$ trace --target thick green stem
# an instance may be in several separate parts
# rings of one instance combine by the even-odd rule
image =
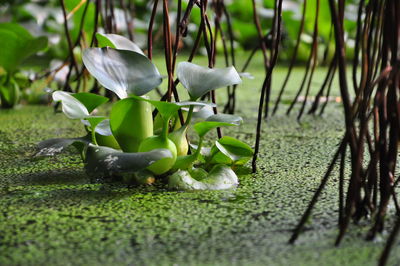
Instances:
[[[203,142],[203,137],[200,137],[199,140],[198,146],[196,151],[195,154],[195,160],[197,160],[200,154]]]
[[[192,104],[189,108],[189,112],[188,113],[187,118],[183,126],[184,127],[188,127],[192,117],[194,109],[194,107]]]
[[[93,144],[95,144],[97,147],[98,145],[96,138],[96,134],[95,136],[96,133],[94,129],[92,129],[91,133],[91,137]]]
[[[161,135],[164,140],[166,140],[168,136],[169,126],[170,117],[166,118],[163,118],[163,127]]]

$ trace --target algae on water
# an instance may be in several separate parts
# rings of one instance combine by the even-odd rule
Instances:
[[[236,191],[177,192],[168,190],[165,184],[158,183],[153,186],[130,187],[122,183],[101,183],[86,176],[79,156],[70,154],[38,160],[31,157],[34,152],[36,143],[46,138],[66,136],[75,137],[85,134],[80,122],[64,119],[62,114],[54,114],[52,108],[40,106],[27,106],[12,112],[0,111],[0,185],[1,189],[0,212],[0,265],[35,264],[63,265],[106,264],[126,265],[131,264],[168,265],[172,264],[197,265],[211,264],[224,265],[238,264],[271,265],[320,265],[321,259],[328,265],[353,261],[355,265],[374,265],[383,243],[369,243],[357,238],[358,228],[352,228],[350,237],[340,248],[334,248],[332,242],[336,233],[336,184],[332,178],[313,214],[313,222],[306,227],[310,230],[301,236],[297,245],[291,246],[286,244],[293,228],[316,187],[343,132],[339,106],[332,105],[328,115],[321,117],[305,117],[304,121],[310,123],[311,128],[303,128],[291,117],[280,116],[270,120],[264,131],[263,145],[267,147],[260,155],[259,173],[255,175],[239,175],[240,184]],[[243,140],[251,141],[255,120],[247,113],[253,108],[247,104],[239,113],[250,123],[224,132]],[[393,259],[399,259],[397,253],[393,252]]]

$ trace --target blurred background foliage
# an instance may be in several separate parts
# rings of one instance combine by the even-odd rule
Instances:
[[[93,40],[94,32],[116,33],[128,37],[134,41],[146,52],[147,46],[147,34],[154,1],[134,0],[61,0],[36,1],[20,0],[0,0],[0,23],[14,23],[23,27],[35,38],[39,37],[48,39],[48,45],[44,48],[23,60],[16,71],[15,76],[21,87],[34,88],[40,95],[43,90],[42,85],[26,86],[38,80],[42,80],[39,84],[54,88],[60,87],[67,77],[71,64],[67,63],[71,48],[69,47],[62,5],[65,5],[67,27],[75,56],[76,64],[81,66],[80,55],[82,49],[94,45]],[[256,27],[254,21],[253,6],[250,0],[245,1],[223,0],[232,25],[233,39],[235,52],[245,53],[258,47],[259,43]],[[282,36],[279,59],[280,64],[284,64],[291,59],[299,31],[304,4],[304,0],[283,0],[283,15]],[[318,57],[320,64],[324,64],[334,56],[334,44],[329,7],[326,3],[321,2],[318,23]],[[311,51],[317,0],[307,0],[306,14],[296,64],[303,64],[308,60]],[[347,55],[351,59],[356,34],[357,4],[355,0],[346,1],[345,20]],[[178,47],[181,54],[187,53],[191,50],[198,31],[201,18],[200,8],[194,5],[188,21],[186,36],[181,40]],[[256,0],[258,14],[264,34],[270,33],[274,14],[274,1]],[[159,3],[155,18],[155,22],[153,30],[154,46],[154,54],[163,54],[163,15],[162,4]],[[169,1],[169,13],[172,30],[175,34],[178,0]],[[215,8],[215,1],[209,1],[207,14],[214,30]],[[227,40],[229,27],[226,16],[221,16],[221,27]],[[218,55],[223,53],[223,42],[218,36],[216,46]],[[189,1],[182,1],[182,14],[186,10]],[[205,55],[206,51],[202,42],[198,53]],[[3,65],[0,73],[8,72]],[[3,38],[0,43],[7,43]],[[73,75],[80,75],[77,70]],[[45,83],[42,78],[48,78]],[[96,26],[97,13],[98,21]]]

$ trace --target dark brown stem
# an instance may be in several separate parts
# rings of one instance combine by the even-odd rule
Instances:
[[[394,227],[390,235],[383,251],[379,259],[379,261],[378,265],[380,266],[384,266],[386,265],[392,248],[395,243],[397,236],[400,230],[400,217],[398,217]]]
[[[278,58],[279,46],[281,35],[281,31],[282,9],[282,0],[277,0],[276,5],[278,6],[277,11],[278,12],[277,17],[277,38],[274,44],[273,50],[274,52],[271,62],[271,66],[267,66],[267,71],[266,76],[264,80],[261,92],[259,105],[258,112],[258,116],[256,132],[256,140],[252,162],[252,170],[254,174],[257,171],[256,164],[259,149],[261,135],[262,115],[263,110],[264,98],[266,93],[270,93],[267,91],[268,85],[271,81],[273,71]],[[256,11],[254,6],[254,13]],[[253,2],[254,5],[256,4]]]
[[[301,20],[298,34],[295,47],[292,55],[287,74],[284,80],[283,84],[281,88],[278,96],[275,102],[273,110],[272,115],[274,115],[278,109],[279,104],[283,95],[285,89],[291,75],[294,66],[297,59],[298,50],[301,42],[301,36],[303,32],[304,28],[305,16],[306,12],[307,0],[304,0],[303,5],[302,17]]]
[[[150,20],[149,25],[148,32],[148,36],[147,40],[148,48],[147,54],[149,59],[152,60],[153,41],[153,37],[152,34],[154,25],[155,17],[157,12],[158,0],[155,0],[154,2]]]
[[[72,67],[75,69],[76,73],[79,73],[79,69],[74,56],[73,49],[74,48],[72,42],[71,37],[69,32],[68,23],[67,17],[65,4],[64,0],[60,0],[60,2],[62,9],[64,21],[64,29],[67,39],[69,51],[69,59],[70,57]],[[67,84],[69,79],[67,79],[66,82]],[[68,78],[71,74],[69,72]]]
[[[308,114],[315,114],[316,111],[320,102],[320,98],[321,98],[327,85],[329,84],[332,79],[331,80],[331,76],[334,76],[335,70],[337,65],[336,62],[336,57],[334,57],[331,62],[327,73],[323,83],[319,91],[316,96],[312,106],[309,111]],[[326,98],[326,103],[329,99],[329,94]]]
[[[313,46],[312,51],[313,49],[312,58],[313,56],[311,71],[308,83],[306,88],[306,92],[304,98],[304,100],[296,120],[300,120],[305,108],[305,107],[309,93],[311,84],[313,77],[314,72],[317,64],[318,58],[318,22],[320,5],[320,1],[318,0],[317,1],[316,14],[313,37]]]

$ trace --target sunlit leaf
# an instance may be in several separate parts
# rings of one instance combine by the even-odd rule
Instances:
[[[110,115],[110,123],[111,129],[122,150],[126,152],[137,152],[141,141],[153,135],[153,129],[152,110],[151,106],[148,102],[134,98],[126,98],[115,103],[112,108]]]
[[[179,79],[183,86],[187,89],[189,94],[192,99],[197,99],[199,98],[208,92],[215,89],[240,83],[241,81],[240,77],[236,70],[233,66],[231,67],[221,69],[217,68],[212,69],[199,66],[195,64],[187,62],[182,62],[178,64],[177,71],[177,75]]]
[[[203,174],[193,174],[191,175],[189,171],[184,170],[180,170],[175,173],[169,177],[169,187],[174,189],[183,190],[220,190],[231,189],[237,187],[238,183],[238,179],[236,175],[231,168],[225,165],[217,165],[212,168],[209,174],[205,178]],[[199,178],[201,180],[196,180],[195,178]]]
[[[196,123],[194,126],[195,131],[197,132],[200,137],[202,137],[210,131],[211,129],[219,127],[229,126],[233,126],[238,125],[242,122],[242,118],[238,116],[225,114],[217,114],[209,117],[204,121]]]
[[[89,144],[86,155],[85,168],[89,175],[99,175],[110,176],[114,174],[133,173],[146,168],[147,167],[161,159],[166,158],[171,158],[172,156],[171,152],[167,149],[156,149],[148,152],[132,153],[123,152],[107,147]]]
[[[71,119],[82,119],[88,117],[89,117],[89,113],[85,106],[78,100],[69,93],[68,92],[60,91],[54,91],[52,95],[54,101],[56,102],[60,101],[62,105],[62,110],[67,117]]]
[[[234,162],[231,158],[226,155],[218,150],[219,149],[215,147],[217,146],[213,146],[211,149],[211,154],[213,155],[209,157],[207,161],[207,163],[212,164],[217,164],[232,165]]]
[[[253,155],[253,151],[251,147],[245,143],[239,140],[232,137],[226,136],[224,136],[215,143],[216,147],[224,154],[230,158],[234,161],[238,161],[244,157],[250,157]]]
[[[109,119],[106,119],[106,117],[98,116],[91,116],[81,120],[82,123],[89,127],[93,130],[94,129],[96,133],[97,133],[104,136],[108,136],[112,135]]]
[[[114,34],[110,34],[96,33],[96,37],[98,41],[98,46],[101,47],[109,47],[121,50],[128,50],[136,52],[141,54],[144,55],[143,51],[141,50],[139,46],[130,40],[120,35]]]
[[[87,109],[90,114],[94,109],[103,104],[109,101],[109,99],[108,98],[97,94],[89,93],[81,92],[83,93],[76,93],[72,94],[72,96],[80,101]]]
[[[199,122],[194,125],[194,128],[197,133],[200,137],[202,137],[207,134],[210,130],[219,127],[230,126],[234,126],[234,124],[222,122],[204,121],[203,122]]]
[[[211,149],[211,151],[208,157],[208,163],[212,164],[241,165],[245,164],[253,155],[253,151],[250,146],[245,143],[231,137],[225,136],[215,142],[215,145]]]
[[[140,101],[144,101],[148,102],[154,106],[158,111],[164,119],[168,119],[174,115],[175,115],[177,111],[182,107],[177,104],[177,103],[161,101],[152,100],[141,97],[135,96],[130,96]]]
[[[84,121],[86,121],[90,124],[89,125],[92,129],[96,128],[97,125],[101,122],[106,119],[106,117],[98,116],[91,116],[84,119]],[[83,123],[85,124],[87,123]]]
[[[125,50],[118,50],[111,48],[88,48],[83,53],[83,62],[90,73],[98,80],[101,85],[117,94],[120,99],[127,98],[129,94],[140,96],[145,94],[162,83],[162,78],[159,72],[152,62],[145,56],[136,52]]]

